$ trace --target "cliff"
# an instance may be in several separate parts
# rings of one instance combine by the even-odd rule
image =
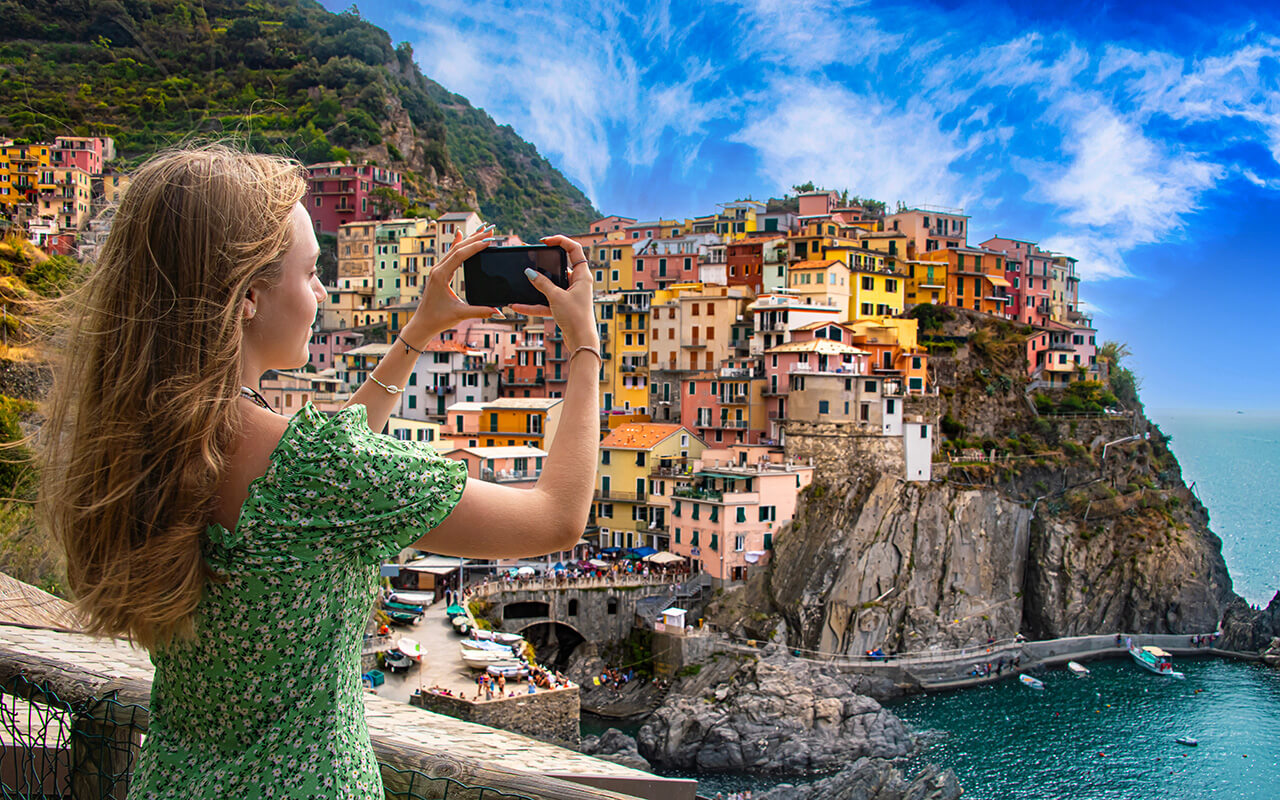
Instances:
[[[1236,597],[1205,509],[1183,484],[1180,469],[1165,440],[1133,397],[1124,413],[1068,417],[1061,410],[1081,405],[1087,411],[1120,401],[1096,382],[1070,392],[1027,397],[1022,346],[1029,330],[960,311],[934,334],[958,346],[939,347],[930,361],[941,394],[908,404],[906,411],[943,419],[940,456],[997,452],[997,460],[936,461],[932,483],[907,483],[893,450],[871,439],[819,437],[788,438],[795,455],[812,456],[820,469],[793,522],[776,535],[771,563],[741,591],[728,593],[711,611],[713,621],[750,637],[784,640],[792,647],[856,654],[878,647],[897,652],[954,646],[1023,634],[1034,639],[1123,630],[1168,633],[1212,632]]]

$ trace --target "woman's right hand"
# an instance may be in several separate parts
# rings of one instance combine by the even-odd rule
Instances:
[[[560,328],[570,352],[584,345],[599,349],[600,341],[594,313],[593,282],[590,266],[580,243],[568,237],[557,235],[541,238],[542,243],[560,247],[567,252],[570,264],[578,264],[571,271],[568,290],[562,289],[543,274],[530,270],[532,283],[548,300],[548,305],[513,304],[511,308],[516,312],[530,316],[552,316]]]

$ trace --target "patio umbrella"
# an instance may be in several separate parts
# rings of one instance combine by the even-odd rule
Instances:
[[[658,552],[655,548],[646,546],[636,548],[631,551],[637,556],[643,558],[654,554]]]
[[[558,561],[553,567],[553,571],[564,571],[566,568],[564,564]]]
[[[658,552],[646,557],[644,560],[657,564],[667,564],[679,562],[685,560],[684,557],[668,552]]]
[[[530,576],[534,575],[536,571],[532,567],[524,566],[519,568],[516,572],[518,575],[525,576]]]
[[[609,563],[599,559],[589,559],[588,562],[589,566],[594,567],[605,568],[609,567]]]

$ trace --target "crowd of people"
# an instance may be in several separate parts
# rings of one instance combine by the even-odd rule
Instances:
[[[751,800],[752,796],[752,793],[750,789],[739,792],[731,792],[726,795],[722,792],[717,792],[715,796],[714,795],[715,800]]]
[[[998,676],[1006,669],[1014,669],[1020,666],[1020,655],[1015,655],[1011,658],[1000,657],[994,662],[987,662],[984,664],[975,664],[969,675],[972,677],[986,677],[994,674]]]

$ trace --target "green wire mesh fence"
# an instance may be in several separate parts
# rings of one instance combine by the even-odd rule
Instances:
[[[20,675],[8,679],[0,690],[0,800],[29,800],[33,798],[75,798],[79,800],[123,800],[150,714],[146,708],[107,697],[75,702],[63,698],[45,684]],[[437,777],[383,763],[381,769],[387,789],[386,800],[537,800],[533,797],[484,786],[469,785],[453,778]]]

